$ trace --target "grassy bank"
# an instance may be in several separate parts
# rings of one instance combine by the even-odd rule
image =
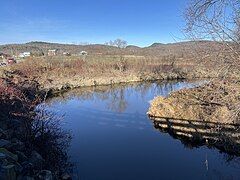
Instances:
[[[239,114],[240,96],[240,84],[239,80],[224,80],[220,81],[218,80],[206,84],[206,85],[190,89],[185,89],[172,93],[168,98],[158,97],[151,102],[151,106],[148,112],[150,116],[170,118],[179,119],[183,119],[195,121],[202,121],[219,123],[234,124],[240,124]]]
[[[9,69],[17,75],[27,77],[36,80],[40,84],[43,89],[54,91],[57,91],[69,88],[73,88],[86,86],[105,85],[130,82],[158,80],[179,79],[190,79],[208,77],[217,77],[217,71],[209,71],[209,67],[192,62],[185,61],[180,59],[163,59],[159,57],[129,56],[88,56],[84,58],[76,57],[56,57],[48,58],[50,57],[28,59],[23,62],[13,66]]]
[[[170,94],[169,97],[156,97],[151,103],[148,114],[153,121],[156,127],[157,128],[169,133],[176,138],[194,143],[218,148],[222,151],[239,156],[240,152],[239,146],[240,142],[240,135],[239,131],[240,119],[240,81],[237,79],[228,79],[226,80],[215,80],[202,86],[190,89],[184,89]]]
[[[183,79],[189,79],[211,77],[218,77],[218,68],[188,60],[145,56],[125,56],[127,55],[105,56],[71,57],[52,57],[30,58],[11,66],[1,68],[0,95],[1,100],[0,107],[3,112],[1,115],[2,131],[7,136],[2,136],[0,142],[4,143],[1,151],[5,156],[5,162],[2,177],[30,177],[53,176],[57,178],[62,177],[69,167],[65,151],[70,137],[68,133],[64,132],[58,127],[58,123],[55,116],[41,108],[36,109],[37,105],[46,99],[48,95],[74,88],[88,86],[95,86],[144,81]],[[17,142],[23,146],[11,146]],[[18,157],[14,161],[10,160],[14,157]]]

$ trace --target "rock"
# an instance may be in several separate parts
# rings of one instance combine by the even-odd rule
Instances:
[[[11,142],[7,140],[3,139],[0,139],[0,147],[9,147],[11,144]]]
[[[18,159],[18,156],[12,153],[6,149],[4,148],[0,148],[0,153],[4,154],[8,157],[7,158],[13,161],[16,161],[17,163]]]
[[[71,180],[72,179],[70,175],[66,173],[64,174],[63,174],[61,179],[64,180]]]
[[[38,174],[38,178],[41,180],[53,180],[53,176],[51,171],[47,170],[43,170],[39,173]]]
[[[15,165],[8,165],[6,166],[1,166],[0,169],[0,175],[1,179],[11,180],[15,180],[16,178]]]

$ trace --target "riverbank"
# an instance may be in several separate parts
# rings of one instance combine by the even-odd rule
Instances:
[[[199,142],[208,145],[212,145],[226,152],[239,155],[240,153],[239,147],[240,141],[239,129],[240,123],[240,83],[238,79],[229,79],[227,80],[218,80],[212,81],[202,86],[189,89],[185,89],[172,93],[167,97],[157,97],[151,101],[150,107],[147,113],[152,120],[153,120],[156,127],[171,134],[176,138],[188,140],[194,142]]]
[[[184,89],[173,93],[168,96],[170,97],[156,97],[151,103],[151,107],[149,108],[148,115],[152,117],[162,117],[178,119],[185,119],[199,121],[213,122],[217,123],[238,124],[240,123],[239,114],[238,114],[240,99],[240,85],[239,80],[223,80],[221,81],[213,81],[208,83],[203,86],[198,87],[190,89]]]
[[[40,109],[35,109],[39,103],[43,102],[46,98],[68,90],[81,87],[96,86],[119,84],[124,83],[163,80],[192,79],[201,78],[218,77],[215,71],[208,72],[206,68],[199,68],[195,67],[196,71],[179,64],[165,64],[161,62],[155,63],[151,62],[150,64],[141,62],[135,64],[131,62],[123,60],[96,64],[96,62],[87,62],[78,60],[62,61],[30,60],[10,67],[2,72],[1,84],[1,103],[0,107],[4,112],[1,117],[2,129],[2,134],[12,132],[6,136],[2,136],[2,151],[3,157],[1,160],[3,169],[1,177],[11,178],[22,177],[30,177],[41,178],[45,176],[59,178],[69,178],[66,170],[68,167],[66,153],[67,148],[62,146],[67,146],[66,141],[71,138],[67,133],[58,128],[54,117],[50,112],[45,112],[44,108]],[[18,149],[22,146],[17,146],[16,150],[12,147],[16,141],[23,145],[23,149]],[[62,139],[66,143],[60,143]],[[14,162],[12,157],[16,157]],[[49,131],[49,128],[54,130]]]
[[[1,125],[0,130],[0,176],[3,179],[8,179],[12,180],[17,179],[56,179],[63,178],[68,179],[69,175],[65,174],[68,170],[66,158],[66,154],[67,142],[70,137],[68,133],[61,130],[58,126],[58,119],[51,112],[47,112],[43,107],[36,108],[38,104],[42,102],[46,96],[46,92],[40,89],[38,82],[22,77],[15,76],[10,73],[6,73],[4,78],[0,78],[0,109],[1,107],[0,122]]]
[[[1,102],[0,107],[3,113],[1,115],[1,132],[6,135],[1,136],[0,142],[2,157],[1,162],[2,171],[0,176],[9,179],[14,179],[18,177],[33,177],[38,178],[41,176],[45,176],[61,178],[65,175],[66,178],[67,167],[58,167],[63,165],[62,158],[66,158],[64,152],[67,148],[63,148],[59,142],[62,138],[66,143],[69,135],[64,132],[58,132],[59,128],[55,128],[55,117],[50,114],[43,109],[36,110],[37,105],[44,101],[49,96],[75,88],[82,87],[94,86],[111,85],[123,83],[130,83],[142,81],[171,80],[184,79],[187,77],[177,73],[161,73],[150,74],[146,73],[142,73],[138,75],[129,75],[125,72],[120,73],[111,77],[107,76],[88,78],[77,75],[71,78],[68,76],[64,78],[54,76],[52,80],[46,79],[41,76],[37,78],[26,74],[19,69],[4,71],[0,82],[1,88]],[[49,125],[53,127],[54,131],[48,132]],[[53,162],[52,156],[56,156]],[[44,119],[48,119],[47,123]],[[44,124],[40,123],[44,120]]]
[[[39,58],[25,60],[25,61],[9,68],[10,71],[17,72],[18,75],[30,78],[35,80],[40,84],[41,88],[47,91],[56,92],[67,89],[90,86],[106,85],[135,82],[147,81],[164,80],[185,79],[208,78],[214,78],[218,77],[217,67],[214,72],[210,67],[203,65],[199,65],[193,62],[187,62],[183,60],[159,59],[153,56],[151,59],[144,57],[140,59],[136,58],[128,58],[120,56],[114,56],[111,58],[105,59],[91,59],[83,60],[72,57],[64,59],[37,59]]]

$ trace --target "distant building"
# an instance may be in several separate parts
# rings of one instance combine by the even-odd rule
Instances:
[[[80,54],[81,55],[87,55],[89,54],[85,51],[81,51]]]
[[[71,56],[71,53],[67,52],[63,52],[63,55],[66,56]]]
[[[24,58],[25,56],[24,57],[23,53],[21,53],[17,56],[20,58]]]
[[[31,52],[24,52],[22,53],[21,53],[17,56],[20,58],[30,57],[31,56]]]
[[[56,56],[57,52],[57,50],[55,49],[51,49],[53,50],[48,50],[48,56]]]
[[[22,54],[26,57],[30,57],[31,56],[31,52],[25,52]]]

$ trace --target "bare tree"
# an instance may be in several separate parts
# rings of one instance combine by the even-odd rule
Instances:
[[[237,36],[233,36],[235,31],[239,28],[239,20],[240,14],[239,16],[240,0],[192,0],[186,11],[187,29],[186,27],[187,32],[197,38],[212,39],[220,41],[232,41],[238,43],[236,37]]]
[[[195,40],[204,39],[213,40],[221,45],[221,53],[217,59],[222,61],[225,67],[221,69],[225,71],[225,73],[221,72],[221,73],[225,74],[233,69],[239,71],[240,67],[239,60],[240,62],[240,56],[239,52],[240,48],[240,2],[239,0],[191,0],[185,15],[187,23],[186,31],[187,35]]]
[[[228,109],[233,109],[232,119],[239,120],[240,114],[240,105],[239,101],[233,102],[228,102],[231,97],[235,97],[235,100],[237,96],[238,90],[231,92],[232,88],[230,86],[235,84],[239,81],[240,77],[240,0],[191,0],[185,15],[187,23],[186,32],[189,36],[195,40],[204,39],[212,40],[216,42],[221,48],[216,59],[222,67],[219,72],[225,80],[227,79],[230,83],[226,86],[229,96],[226,96],[227,99],[220,98],[216,98],[221,92],[224,87],[221,83],[214,87],[209,86],[209,89],[206,89],[206,91],[199,94],[204,96],[203,100],[210,104],[214,98],[217,103],[221,102],[227,106],[227,108],[230,103],[232,107]],[[233,81],[229,79],[227,75],[234,75]],[[208,92],[212,92],[210,95]],[[209,99],[210,96],[213,98]]]
[[[126,48],[127,44],[127,41],[119,39],[116,39],[114,42],[115,45],[119,48]]]
[[[110,40],[109,42],[106,42],[103,44],[111,46],[115,46],[114,41]]]
[[[113,41],[111,39],[110,41],[105,43],[106,45],[115,46],[122,49],[122,48],[126,48],[127,44],[127,41],[121,39],[117,39]]]
[[[236,21],[237,25],[235,33],[235,37],[238,43],[240,43],[240,18],[238,18],[237,23]]]

